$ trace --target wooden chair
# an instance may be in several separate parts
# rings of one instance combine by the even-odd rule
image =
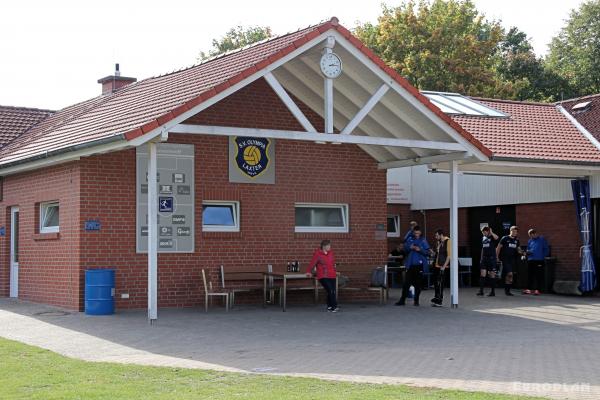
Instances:
[[[205,293],[205,312],[208,312],[209,298],[212,300],[212,297],[224,297],[225,303],[226,311],[229,311],[230,299],[230,292],[225,290],[217,292],[213,290],[212,286],[212,282],[207,283],[206,274],[204,269],[202,269],[202,275]]]

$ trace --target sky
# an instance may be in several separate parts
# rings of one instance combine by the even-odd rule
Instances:
[[[123,76],[132,76],[139,80],[193,65],[200,51],[208,51],[211,47],[212,39],[221,37],[232,26],[270,26],[275,34],[284,34],[337,16],[344,27],[351,29],[359,22],[375,22],[381,11],[381,1],[359,0],[303,0],[299,2],[265,0],[245,1],[151,0],[139,1],[117,0],[51,0],[21,0],[0,2],[0,105],[32,107],[56,110],[98,95],[101,90],[97,80],[114,72],[114,64],[118,61]],[[583,0],[473,0],[477,7],[489,19],[501,20],[506,28],[516,26],[530,37],[536,54],[543,55],[547,53],[547,45],[560,30],[572,9],[577,9]],[[388,6],[400,5],[400,0],[385,1]]]

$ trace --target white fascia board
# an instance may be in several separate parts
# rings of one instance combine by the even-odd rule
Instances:
[[[486,163],[464,164],[459,166],[459,171],[466,173],[483,174],[487,175],[500,176],[537,177],[576,178],[585,176],[600,175],[600,166],[576,164],[570,164],[523,162],[501,161],[492,161]],[[441,163],[439,164],[431,164],[430,168],[441,171],[448,170],[447,164]]]
[[[271,130],[267,129],[229,127],[204,125],[180,124],[170,130],[171,133],[197,134],[224,136],[251,136],[255,137],[309,141],[314,141],[384,146],[399,147],[418,148],[435,150],[458,151],[464,150],[461,144],[454,143],[392,138],[369,136],[343,135],[338,134],[316,133],[297,131]]]
[[[557,105],[557,109],[580,131],[599,151],[600,149],[600,142],[582,125],[567,111],[560,105]]]
[[[330,35],[334,35],[336,39],[336,43],[340,45],[355,57],[367,67],[384,82],[390,85],[395,91],[429,119],[433,123],[464,147],[461,150],[469,152],[481,161],[489,161],[488,157],[456,131],[445,121],[444,121],[399,84],[390,76],[338,32],[334,30]]]
[[[221,100],[276,69],[277,68],[323,41],[331,34],[331,30],[323,33],[261,70],[212,97],[204,102],[185,112],[168,122],[143,135],[129,141],[122,141],[112,144],[95,146],[88,149],[66,153],[66,154],[37,161],[38,160],[4,169],[0,168],[0,176],[8,175],[75,160],[87,156],[95,154],[122,150],[131,147],[137,147],[150,141],[154,141],[157,136],[162,136],[161,141],[165,138],[167,133],[175,126],[196,114],[213,105]]]
[[[60,164],[79,160],[83,157],[99,154],[123,150],[132,147],[129,141],[123,140],[116,142],[87,148],[76,151],[64,153],[63,154],[33,161],[28,163],[24,163],[9,167],[0,169],[0,176],[7,176]]]

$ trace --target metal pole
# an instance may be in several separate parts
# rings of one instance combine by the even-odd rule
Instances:
[[[157,170],[157,144],[149,141],[148,146],[148,318],[151,323],[157,319],[157,256],[158,234],[158,222],[157,218],[158,210]]]
[[[451,250],[450,273],[451,283],[450,281],[451,301],[451,308],[458,308],[458,301],[459,297],[458,292],[458,215],[458,184],[457,161],[451,161],[450,164],[450,226]]]

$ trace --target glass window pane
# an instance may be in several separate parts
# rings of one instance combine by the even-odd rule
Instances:
[[[396,225],[395,218],[393,217],[388,217],[387,220],[387,232],[390,233],[396,233]]]
[[[59,207],[56,205],[46,206],[46,210],[44,223],[44,227],[52,227],[59,226]]]
[[[342,207],[337,207],[333,208],[327,207],[296,207],[296,226],[301,227],[344,227],[344,221]]]
[[[234,211],[232,205],[203,205],[203,225],[235,226],[234,217]]]

